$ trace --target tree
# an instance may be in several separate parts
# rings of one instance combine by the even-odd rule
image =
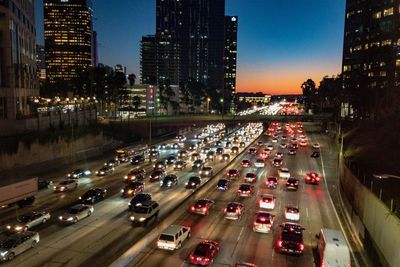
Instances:
[[[301,86],[302,92],[303,90],[303,95],[305,98],[306,109],[308,109],[312,108],[314,103],[315,103],[316,97],[318,93],[316,87],[315,82],[311,79],[307,79]]]
[[[128,77],[129,85],[131,86],[135,85],[136,78],[137,78],[135,74],[133,73],[131,74],[129,74]]]

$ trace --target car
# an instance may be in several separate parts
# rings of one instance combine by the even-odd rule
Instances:
[[[186,184],[185,188],[188,189],[194,189],[198,188],[201,184],[201,181],[199,177],[197,176],[191,176]]]
[[[213,151],[209,151],[206,156],[205,160],[208,161],[214,161],[214,160],[216,156],[215,152]]]
[[[296,155],[297,151],[296,149],[290,148],[288,152],[289,155]]]
[[[152,200],[152,198],[151,194],[142,192],[135,194],[132,198],[128,204],[129,211],[130,209],[131,211],[134,207],[142,205],[147,202]]]
[[[143,192],[144,190],[144,184],[143,182],[135,181],[130,183],[129,183],[122,189],[121,190],[121,196],[124,197],[130,197],[140,192]]]
[[[285,143],[281,143],[280,146],[283,150],[284,149],[287,147],[287,144]]]
[[[254,186],[250,184],[246,183],[242,183],[239,187],[239,188],[237,192],[238,196],[243,197],[249,197],[254,194]]]
[[[166,150],[167,148],[167,144],[163,143],[164,144],[160,144],[158,147],[158,150]]]
[[[212,264],[214,259],[218,253],[219,249],[219,243],[209,240],[202,240],[196,247],[193,252],[191,252],[189,256],[189,260],[190,264],[207,266],[208,265]]]
[[[246,143],[242,141],[242,142],[239,143],[239,147],[244,148],[246,145]]]
[[[287,136],[286,135],[282,135],[281,138],[281,140],[286,140],[287,138]]]
[[[179,142],[183,142],[186,141],[187,138],[183,135],[177,135],[176,138]]]
[[[166,176],[166,172],[163,170],[153,170],[149,176],[149,180],[150,182],[154,182],[162,180]]]
[[[160,249],[171,250],[175,250],[181,248],[182,244],[185,240],[189,239],[191,235],[191,228],[189,227],[178,225],[171,225],[160,234],[158,239],[157,242],[157,247]]]
[[[283,159],[281,158],[275,158],[272,160],[272,164],[276,167],[278,167],[282,166],[283,162]]]
[[[247,183],[252,183],[256,182],[257,178],[257,175],[255,173],[249,172],[248,174],[247,172],[244,178],[244,182]]]
[[[192,153],[190,157],[191,160],[194,161],[202,159],[201,158],[200,154],[198,153]]]
[[[257,146],[262,146],[264,143],[262,141],[258,141],[257,144]]]
[[[273,176],[269,176],[266,181],[266,184],[267,188],[272,189],[276,189],[278,184],[278,180],[277,177]]]
[[[166,168],[166,160],[160,160],[156,162],[153,165],[154,170],[165,170]]]
[[[215,153],[218,155],[222,155],[224,153],[224,149],[220,147],[217,148]]]
[[[230,155],[228,154],[222,154],[221,157],[221,161],[224,162],[231,160],[230,159]]]
[[[197,160],[195,160],[192,165],[192,171],[195,171],[201,169],[204,165],[203,160],[199,159]]]
[[[259,156],[260,156],[261,159],[267,159],[269,155],[269,150],[265,150],[267,151],[262,151]]]
[[[85,218],[91,216],[94,210],[92,205],[80,204],[78,204],[68,209],[68,211],[63,214],[64,215],[59,216],[59,220],[61,223],[65,223],[72,224],[76,223],[80,220]]]
[[[299,209],[297,206],[293,205],[286,205],[285,208],[285,219],[293,221],[298,221],[300,220],[300,216]]]
[[[281,229],[275,247],[278,252],[299,255],[303,255],[304,249],[303,236],[303,232],[304,228],[299,224],[295,223],[285,222],[280,225]]]
[[[219,180],[216,187],[217,189],[217,190],[221,191],[225,191],[229,189],[231,184],[229,180],[225,179],[224,180],[223,178]]]
[[[232,143],[228,141],[226,142],[224,147],[226,148],[230,148],[232,145]],[[233,153],[233,152],[232,151],[232,153]]]
[[[189,151],[196,151],[198,147],[198,145],[196,144],[190,144],[188,148]]]
[[[292,143],[290,147],[292,149],[296,149],[297,150],[299,146],[298,147],[298,143]]]
[[[134,169],[129,172],[125,177],[124,175],[124,180],[127,184],[128,183],[135,181],[141,181],[145,179],[145,175],[146,173],[145,169],[141,168],[142,169]]]
[[[91,175],[91,171],[88,169],[76,169],[71,172],[67,174],[67,177],[73,179],[78,179],[83,177],[87,177]]]
[[[38,190],[40,190],[50,188],[53,183],[52,181],[45,179],[39,178],[38,181]]]
[[[151,158],[155,158],[159,156],[160,155],[159,151],[155,150],[157,151],[150,151],[150,154],[149,154]]]
[[[74,179],[67,179],[62,181],[58,184],[59,185],[53,187],[55,193],[56,192],[63,192],[78,188],[78,181]]]
[[[291,177],[287,179],[286,184],[286,189],[291,190],[296,190],[298,189],[299,181],[298,179]]]
[[[187,161],[179,160],[175,162],[174,166],[174,170],[181,170],[185,169],[187,164],[186,162]]]
[[[235,146],[231,148],[231,153],[233,154],[237,154],[239,152],[239,148],[236,146]]]
[[[259,201],[259,206],[260,208],[273,210],[275,208],[276,202],[276,197],[271,194],[262,194]]]
[[[87,191],[81,196],[79,198],[79,202],[82,204],[93,204],[100,201],[104,199],[107,194],[107,190],[102,188],[92,188]]]
[[[226,177],[231,178],[231,179],[234,178],[238,178],[239,176],[239,171],[236,169],[229,169],[227,173],[226,172]]]
[[[259,211],[255,213],[255,216],[253,226],[253,231],[255,232],[266,233],[270,233],[272,230],[272,228],[275,216],[267,212],[263,211]]]
[[[0,261],[10,261],[14,259],[18,255],[28,250],[28,249],[36,247],[38,242],[40,241],[39,233],[30,231],[28,231],[21,233],[16,233],[5,237],[0,244]]]
[[[49,220],[51,216],[49,212],[45,211],[33,211],[22,215],[17,218],[17,224],[13,225],[7,225],[7,230],[13,232],[22,232],[32,228],[38,225],[44,224]]]
[[[320,148],[320,144],[318,143],[314,143],[312,146],[313,149],[319,149]]]
[[[278,170],[278,174],[279,178],[283,178],[288,179],[290,177],[290,173],[288,168],[281,168]]]
[[[177,158],[182,160],[186,159],[189,155],[187,151],[186,150],[182,150],[178,152],[177,157]]]
[[[248,149],[248,154],[252,155],[255,154],[256,154],[256,148],[252,147]]]
[[[160,187],[163,188],[169,188],[173,186],[177,186],[178,184],[178,178],[177,176],[173,174],[168,174],[170,175],[165,176],[163,180],[160,180]]]
[[[306,140],[301,140],[300,143],[301,148],[302,147],[306,147],[308,143],[307,142]]]
[[[257,158],[255,164],[254,162],[255,167],[260,168],[264,168],[265,166],[265,164],[264,159],[260,158]]]
[[[225,219],[234,220],[238,220],[240,219],[244,212],[244,204],[243,204],[239,202],[229,202],[224,210],[224,217]]]
[[[108,174],[113,173],[115,169],[113,169],[115,168],[109,165],[106,165],[104,166],[97,171],[96,170],[96,175],[99,176],[104,176]]]
[[[273,143],[277,143],[278,142],[278,138],[277,137],[273,137],[275,138],[271,138],[273,139],[271,140]]]
[[[320,176],[317,172],[308,172],[306,173],[305,182],[307,184],[314,184],[318,185],[320,181],[321,177]]]
[[[209,166],[203,166],[203,167],[199,172],[200,177],[203,178],[208,177],[212,177],[213,175],[213,168]]]
[[[138,165],[144,162],[145,162],[145,157],[142,155],[138,155],[134,156],[131,160],[131,164],[134,165]]]
[[[274,149],[273,145],[270,144],[269,146],[268,144],[266,148],[270,151],[272,151]]]
[[[151,200],[150,201],[144,202],[140,205],[136,205],[132,207],[131,214],[129,217],[130,222],[133,224],[143,224],[146,226],[149,221],[153,218],[156,220],[158,216],[160,209],[159,203],[155,201]]]
[[[115,167],[119,165],[120,163],[120,161],[116,159],[112,159],[103,164],[106,166]]]
[[[253,164],[252,163],[250,160],[246,159],[243,159],[245,160],[242,160],[241,165],[243,167],[249,167]]]
[[[179,149],[180,147],[181,146],[177,143],[173,143],[169,145],[168,148],[173,149]]]
[[[282,159],[283,157],[283,153],[281,152],[276,152],[275,157],[275,158]]]
[[[208,215],[211,208],[212,209],[214,206],[215,201],[208,199],[198,199],[194,204],[189,207],[189,212],[193,214],[206,215]]]

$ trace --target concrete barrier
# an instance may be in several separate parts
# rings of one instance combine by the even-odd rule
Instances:
[[[386,205],[363,185],[358,180],[344,164],[341,164],[340,171],[340,177],[341,193],[344,206],[347,212],[347,216],[354,231],[361,241],[372,261],[374,266],[386,266],[395,267],[400,266],[400,222],[399,218],[390,212]]]

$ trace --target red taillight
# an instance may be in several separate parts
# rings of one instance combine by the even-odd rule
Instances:
[[[190,259],[193,260],[196,258],[192,255],[190,255]]]
[[[224,208],[224,213],[228,212],[227,211],[227,208]]]
[[[304,245],[302,244],[299,245],[299,250],[302,250],[300,251],[304,250]]]
[[[305,178],[308,180],[310,180],[310,177],[308,176]]]
[[[317,177],[316,180],[319,181],[320,179],[321,178]]]
[[[282,240],[278,241],[278,247],[282,247],[282,241],[280,241]]]
[[[191,210],[194,211],[195,209],[194,205],[193,207],[192,205]]]
[[[295,185],[298,185],[298,182],[295,182]]]
[[[207,210],[207,208],[205,207],[201,209],[203,210],[201,211],[206,212]]]
[[[203,259],[207,262],[210,261],[210,258],[205,258]]]

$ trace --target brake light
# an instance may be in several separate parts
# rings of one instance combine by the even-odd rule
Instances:
[[[282,247],[282,241],[280,241],[282,240],[278,241],[278,247]]]
[[[305,178],[308,180],[310,180],[310,177],[308,176]]]
[[[227,208],[224,208],[224,213],[228,212],[227,211]]]
[[[264,218],[260,218],[260,221],[265,222],[267,220]]]
[[[203,259],[207,262],[210,261],[210,258],[205,258]]]
[[[316,180],[319,181],[320,179],[321,178],[317,177]]]
[[[193,207],[192,205],[191,210],[194,211],[195,209],[194,205]]]
[[[304,250],[304,245],[302,244],[299,245],[299,250],[302,250],[300,251]]]
[[[206,212],[207,210],[207,208],[205,207],[201,209],[203,210],[201,211]]]

